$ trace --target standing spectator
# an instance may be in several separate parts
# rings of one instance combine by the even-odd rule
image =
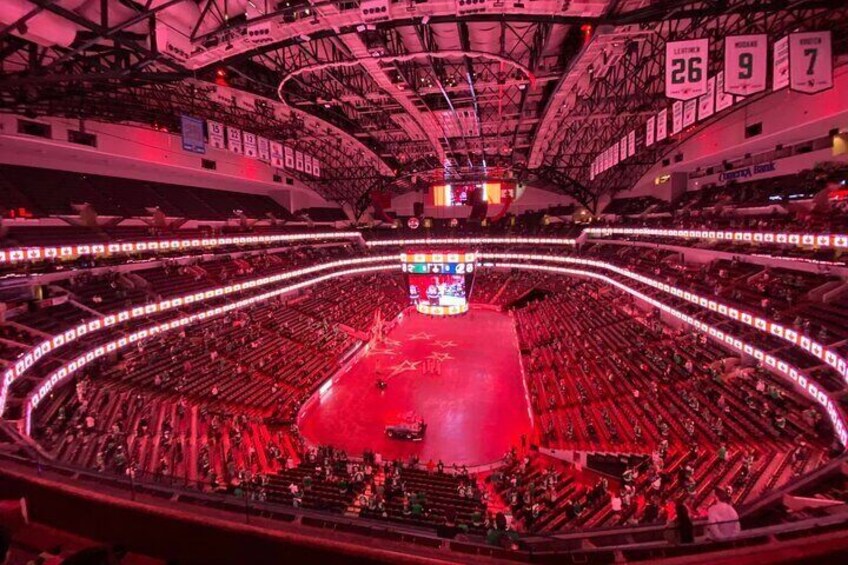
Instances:
[[[682,544],[694,543],[694,529],[689,510],[685,500],[682,499],[677,502],[675,509],[676,517],[676,525],[678,538],[678,542]]]
[[[715,493],[717,500],[708,510],[708,516],[707,537],[712,540],[724,540],[729,539],[738,535],[741,529],[739,521],[739,517],[737,513],[730,503],[730,498],[728,494],[724,489],[716,488]]]

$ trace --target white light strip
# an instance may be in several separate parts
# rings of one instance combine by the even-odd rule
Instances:
[[[658,237],[688,239],[704,239],[724,241],[738,243],[757,243],[814,248],[825,248],[848,249],[848,234],[806,234],[779,232],[765,232],[714,230],[694,230],[643,228],[616,228],[588,228],[584,231],[591,236],[607,237],[613,235]]]
[[[274,243],[342,239],[362,239],[362,234],[356,230],[348,232],[332,232],[309,234],[288,234],[241,236],[231,237],[154,240],[144,241],[105,243],[100,242],[62,246],[42,247],[29,247],[0,250],[0,265],[27,262],[33,262],[49,259],[69,259],[85,255],[116,255],[140,252],[186,250],[233,245],[261,245]]]
[[[129,320],[167,311],[182,306],[188,305],[254,288],[262,287],[305,275],[333,268],[386,261],[397,261],[397,255],[385,255],[381,256],[338,260],[261,278],[166,299],[159,302],[135,307],[84,322],[75,327],[33,346],[23,357],[5,371],[0,389],[0,417],[4,413],[9,387],[20,378],[40,359],[48,353],[53,352],[75,341],[79,338]]]
[[[400,265],[392,264],[349,269],[328,274],[248,298],[193,314],[179,317],[167,322],[152,325],[134,332],[126,336],[116,339],[80,354],[77,358],[59,368],[43,380],[40,386],[28,395],[26,402],[26,433],[30,434],[32,411],[38,407],[39,403],[53,391],[57,385],[68,379],[77,371],[96,359],[136,343],[140,340],[201,321],[272,298],[343,276],[390,270],[400,270]]]
[[[490,244],[526,244],[549,245],[574,245],[577,240],[566,238],[540,238],[518,237],[494,237],[470,238],[433,238],[411,239],[380,240],[366,241],[366,245],[370,247],[383,246],[437,245],[467,245]]]
[[[557,262],[595,267],[611,271],[680,298],[700,307],[708,309],[725,317],[745,324],[765,333],[779,338],[802,349],[834,369],[842,378],[844,383],[848,384],[848,361],[836,351],[806,336],[799,334],[797,330],[762,317],[753,312],[744,311],[711,298],[707,298],[691,292],[656,280],[606,262],[586,259],[529,254],[497,253],[479,253],[480,258]]]
[[[741,353],[749,355],[761,362],[773,373],[785,376],[810,399],[823,407],[833,426],[837,437],[844,448],[848,443],[848,434],[843,416],[838,410],[837,405],[824,390],[819,389],[815,382],[805,377],[801,371],[783,360],[767,353],[760,349],[728,333],[711,326],[642,293],[620,282],[603,275],[589,271],[551,266],[516,263],[494,263],[495,267],[535,270],[563,274],[583,276],[600,280],[618,288],[654,306],[706,334],[713,340]]]

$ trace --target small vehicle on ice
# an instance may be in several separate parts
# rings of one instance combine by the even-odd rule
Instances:
[[[416,441],[422,441],[426,432],[427,425],[421,418],[412,420],[406,420],[398,423],[387,425],[385,429],[385,433],[389,438]]]

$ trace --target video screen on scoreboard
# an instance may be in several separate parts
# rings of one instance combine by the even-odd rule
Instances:
[[[467,306],[468,292],[474,270],[475,253],[402,253],[403,269],[407,276],[410,301],[414,305],[450,307],[455,306]]]
[[[491,204],[500,204],[505,197],[512,198],[514,186],[508,186],[499,182],[488,182],[484,183],[464,183],[437,185],[431,187],[431,204],[435,206],[445,206],[449,207],[471,205],[477,200]]]
[[[409,292],[411,302],[416,305],[421,304],[431,306],[462,306],[466,304],[467,300],[465,275],[433,274],[409,274]]]

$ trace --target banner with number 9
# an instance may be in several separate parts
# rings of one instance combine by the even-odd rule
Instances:
[[[767,35],[751,35],[729,36],[725,38],[724,61],[725,82],[723,90],[727,93],[746,96],[766,90],[767,72],[768,42]]]

